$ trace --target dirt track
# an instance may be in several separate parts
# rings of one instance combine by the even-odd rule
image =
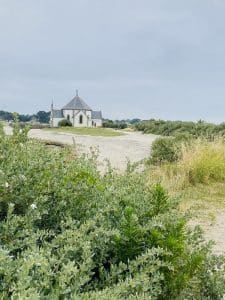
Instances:
[[[99,153],[99,157],[98,159],[99,163],[105,165],[104,161],[109,160],[112,167],[122,171],[126,168],[128,160],[133,163],[141,160],[148,157],[150,153],[150,149],[153,141],[158,137],[150,134],[145,135],[139,132],[128,132],[124,135],[113,137],[103,137],[97,136],[79,135],[67,133],[60,133],[48,131],[37,129],[31,129],[29,132],[29,137],[34,138],[71,145],[75,142],[79,152],[84,153],[90,153],[90,148],[98,149]],[[6,125],[5,130],[7,134],[12,134],[12,128]]]
[[[36,138],[44,140],[50,140],[55,142],[59,142],[65,144],[73,144],[73,140],[77,144],[78,150],[84,153],[90,153],[90,148],[98,149],[99,153],[98,161],[102,164],[105,160],[109,160],[112,167],[123,171],[126,167],[128,159],[131,162],[136,162],[141,160],[149,156],[151,145],[157,136],[153,135],[144,135],[139,132],[129,132],[123,135],[116,137],[108,137],[90,136],[78,135],[66,133],[62,133],[50,132],[37,129],[32,129],[29,133],[30,137]]]

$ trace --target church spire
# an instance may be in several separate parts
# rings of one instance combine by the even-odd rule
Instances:
[[[51,109],[50,116],[50,126],[53,127],[53,115],[54,103],[53,102],[54,98],[52,97]]]
[[[52,111],[54,107],[54,103],[53,102],[54,98],[52,97],[51,110]]]

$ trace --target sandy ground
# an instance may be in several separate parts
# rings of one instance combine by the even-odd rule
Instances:
[[[86,153],[90,153],[90,147],[99,148],[99,162],[104,162],[104,160],[108,159],[113,167],[120,170],[125,170],[128,160],[135,162],[139,161],[149,156],[151,145],[156,136],[152,135],[144,135],[138,132],[130,132],[125,135],[117,137],[100,137],[86,136],[49,132],[37,129],[34,129],[29,132],[29,137],[60,142],[66,144],[73,144],[73,138],[78,146],[78,150]],[[213,249],[216,254],[220,254],[225,253],[225,212],[221,212],[216,216],[216,220],[211,224],[200,224],[204,231],[206,239],[215,241],[215,245]],[[11,128],[9,127],[4,128],[9,135],[11,132]],[[105,163],[102,167],[104,168]]]
[[[66,133],[60,133],[50,132],[36,129],[29,132],[29,136],[35,138],[54,141],[59,142],[66,144],[73,144],[75,140],[79,152],[90,153],[90,148],[95,149],[99,152],[98,155],[99,155],[98,160],[100,164],[106,165],[106,160],[110,160],[109,161],[112,167],[122,171],[126,168],[128,160],[133,163],[141,160],[149,156],[151,145],[154,140],[155,140],[156,136],[152,135],[144,135],[139,132],[129,132],[124,135],[116,137],[108,137],[90,136],[78,135]]]
[[[225,212],[220,212],[222,213],[217,214],[215,222],[214,222],[211,224],[200,224],[204,231],[204,233],[206,240],[211,240],[215,241],[215,245],[213,247],[213,252],[216,254],[225,254]]]
[[[149,156],[150,152],[151,145],[157,136],[149,134],[145,135],[139,132],[128,132],[123,135],[115,137],[110,137],[90,136],[78,135],[67,133],[59,133],[37,129],[33,129],[28,132],[30,137],[39,139],[44,140],[49,140],[54,142],[58,142],[71,145],[75,142],[77,146],[79,152],[86,153],[90,153],[90,149],[96,149],[99,153],[98,161],[102,168],[107,165],[106,160],[108,160],[113,168],[120,170],[125,170],[128,160],[132,163],[137,162]],[[5,127],[5,131],[10,134],[12,130],[10,127]]]

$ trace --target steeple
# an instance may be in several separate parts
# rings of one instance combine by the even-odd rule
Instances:
[[[54,105],[53,100],[55,99],[52,97],[51,110],[52,111],[53,111]]]
[[[53,115],[54,103],[53,102],[54,98],[52,97],[51,109],[50,120],[50,126],[53,127]]]

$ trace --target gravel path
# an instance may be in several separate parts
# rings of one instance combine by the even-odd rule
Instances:
[[[90,148],[98,149],[99,153],[98,161],[102,164],[105,160],[109,160],[112,167],[123,171],[126,167],[128,159],[131,162],[136,162],[141,160],[149,156],[151,145],[157,136],[153,135],[144,135],[139,132],[129,132],[123,135],[116,137],[111,137],[89,136],[79,135],[67,133],[59,133],[47,131],[36,129],[32,129],[29,133],[30,137],[44,140],[48,140],[65,144],[71,144],[75,143],[78,147],[78,151],[85,153],[90,153]]]
[[[90,153],[90,148],[98,149],[99,155],[98,160],[101,165],[101,170],[106,164],[106,160],[110,160],[109,161],[112,167],[122,171],[126,168],[128,160],[133,163],[141,160],[148,157],[149,155],[152,142],[158,137],[150,134],[145,135],[139,132],[126,132],[126,134],[120,136],[110,137],[90,136],[86,135],[79,135],[67,133],[60,133],[48,131],[37,129],[31,129],[29,132],[29,136],[32,138],[36,138],[42,140],[48,140],[53,142],[57,142],[65,144],[71,145],[75,142],[77,146],[79,152],[84,153]],[[12,128],[6,125],[5,130],[7,134],[11,134]]]
[[[125,170],[128,160],[133,163],[141,160],[149,156],[150,150],[152,143],[156,138],[156,135],[147,134],[145,135],[139,132],[126,132],[126,134],[120,136],[110,137],[93,136],[85,135],[81,135],[69,133],[60,133],[38,129],[31,129],[29,132],[29,137],[38,139],[43,140],[48,140],[53,142],[57,142],[69,145],[73,145],[75,140],[76,147],[80,153],[90,153],[91,149],[97,149],[99,153],[98,155],[98,159],[101,169],[105,168],[107,159],[109,161],[112,167],[121,171]],[[12,134],[12,128],[6,125],[5,130],[7,134]]]
[[[200,224],[204,231],[204,234],[207,240],[213,240],[215,241],[215,245],[213,246],[213,250],[215,254],[225,254],[225,212],[220,212],[216,217],[215,223],[214,221],[213,224]]]

